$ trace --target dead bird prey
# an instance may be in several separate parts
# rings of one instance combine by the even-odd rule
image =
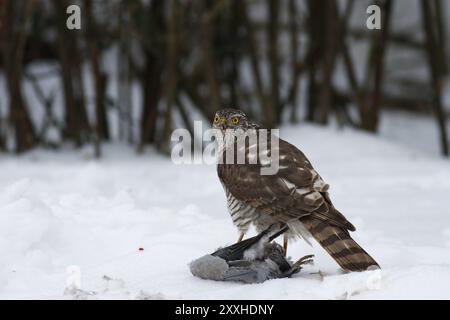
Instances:
[[[190,267],[191,273],[195,276],[205,279],[221,281],[238,281],[246,283],[260,283],[270,279],[289,277],[299,272],[304,264],[312,262],[312,255],[306,256],[294,263],[285,258],[285,253],[282,247],[276,243],[271,241],[288,230],[287,226],[274,233],[270,230],[272,226],[265,230],[256,236],[239,242],[233,245],[219,249],[213,253],[197,259],[190,263]]]

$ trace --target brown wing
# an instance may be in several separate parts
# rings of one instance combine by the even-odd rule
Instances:
[[[272,215],[281,222],[286,222],[295,218],[310,216],[336,226],[355,231],[354,226],[338,211],[334,208],[327,192],[328,186],[314,169],[303,153],[294,146],[280,139],[279,144],[279,172],[274,175],[261,175],[261,164],[218,164],[218,175],[222,182],[234,197],[248,204],[262,212]]]

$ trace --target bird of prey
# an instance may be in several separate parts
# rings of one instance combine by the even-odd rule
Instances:
[[[243,111],[232,109],[223,109],[216,112],[212,127],[222,132],[224,139],[219,139],[219,150],[218,155],[225,161],[219,161],[217,165],[218,176],[223,186],[226,195],[228,209],[234,224],[240,232],[239,243],[242,239],[252,223],[259,233],[277,223],[281,226],[286,225],[290,228],[285,234],[284,241],[284,248],[286,253],[288,241],[299,237],[308,241],[312,236],[324,248],[344,271],[363,271],[373,266],[379,268],[377,262],[351,238],[349,231],[355,231],[355,227],[333,206],[328,191],[329,187],[315,170],[304,154],[296,147],[281,139],[278,140],[279,170],[273,175],[261,175],[261,168],[269,164],[259,160],[255,163],[241,163],[234,161],[226,161],[225,154],[232,148],[236,151],[238,141],[236,137],[240,134],[246,134],[251,129],[258,132],[262,130],[258,125],[250,121]],[[260,149],[255,144],[262,143],[260,138],[257,142],[247,141],[244,147],[247,161],[251,150]],[[270,141],[266,143],[271,146]]]

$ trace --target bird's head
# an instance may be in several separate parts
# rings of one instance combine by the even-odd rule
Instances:
[[[245,130],[249,128],[250,126],[249,122],[245,113],[239,110],[233,109],[223,109],[216,112],[213,122],[213,128],[218,129],[224,130],[229,129],[240,129]]]

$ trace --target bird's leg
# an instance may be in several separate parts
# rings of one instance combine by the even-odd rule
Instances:
[[[283,239],[283,243],[284,255],[287,256],[288,239],[288,234],[286,233],[284,233]]]
[[[237,242],[241,242],[243,239],[245,233],[243,232],[241,232]]]

